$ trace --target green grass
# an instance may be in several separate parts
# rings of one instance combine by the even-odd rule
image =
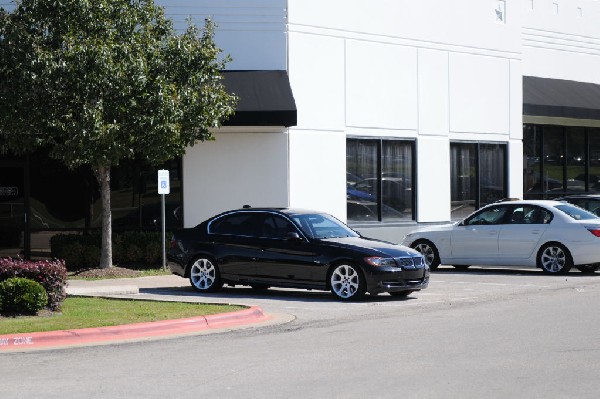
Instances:
[[[0,317],[0,335],[17,333],[38,332],[108,326],[200,316],[237,311],[246,307],[234,305],[204,304],[134,300],[127,300],[79,297],[68,297],[63,304],[62,313],[40,316]]]

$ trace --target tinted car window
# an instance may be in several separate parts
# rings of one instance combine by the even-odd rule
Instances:
[[[224,216],[212,222],[209,227],[209,233],[216,234],[252,236],[259,235],[262,220],[259,215],[260,214],[247,212],[245,213],[237,213]]]
[[[269,238],[276,238],[281,239],[286,238],[287,234],[291,232],[298,232],[297,228],[287,219],[278,215],[272,214],[266,214],[262,224],[262,236]]]
[[[359,235],[336,219],[327,215],[317,214],[306,214],[304,215],[298,215],[294,217],[295,222],[301,226],[303,231],[308,237],[320,239],[326,238],[347,237],[356,237]]]
[[[498,224],[502,223],[507,212],[508,207],[504,206],[495,206],[486,209],[480,212],[465,220],[464,225],[489,225]]]
[[[581,220],[598,219],[598,216],[595,215],[579,207],[568,204],[563,205],[557,205],[556,208],[563,212],[572,218],[576,220]]]
[[[524,206],[518,206],[512,209],[506,223],[513,224],[545,224],[549,223],[552,219],[552,213],[546,210],[539,207],[530,205]]]

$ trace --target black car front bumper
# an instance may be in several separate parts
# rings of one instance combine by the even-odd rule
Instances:
[[[393,292],[410,291],[415,291],[427,288],[429,281],[430,272],[428,267],[424,267],[411,270],[396,268],[375,269],[371,268],[365,271],[365,276],[367,287],[367,291],[371,293]]]

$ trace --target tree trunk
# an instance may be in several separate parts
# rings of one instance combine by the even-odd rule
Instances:
[[[99,267],[104,269],[112,267],[112,223],[110,197],[110,167],[100,166],[93,169],[100,186],[100,190],[102,207],[102,228],[101,251],[100,262]]]

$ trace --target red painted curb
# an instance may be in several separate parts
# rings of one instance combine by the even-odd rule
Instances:
[[[104,327],[17,334],[0,335],[0,351],[16,350],[80,345],[118,341],[177,335],[196,332],[204,330],[231,327],[269,320],[260,307],[255,306],[241,311],[180,319],[151,322],[137,323],[125,325]]]

